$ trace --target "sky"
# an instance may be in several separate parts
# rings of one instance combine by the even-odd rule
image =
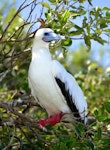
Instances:
[[[100,58],[98,54],[98,50],[101,49],[105,49],[105,52],[103,58],[104,66],[106,66],[110,65],[110,55],[108,51],[110,51],[110,44],[106,44],[103,46],[97,42],[92,41],[92,45],[91,52],[94,59],[99,62],[99,61],[103,61],[101,60],[100,59]],[[110,8],[110,0],[92,0],[93,7],[97,7],[95,6],[102,7],[100,8],[106,7]],[[73,41],[73,43],[70,49],[72,48],[73,49],[77,49],[79,47],[80,43],[84,43],[85,42],[78,41],[74,40],[76,41]],[[23,12],[22,10],[22,16],[24,19],[27,18],[29,10],[28,9],[31,9],[30,8],[26,9],[25,8]],[[23,0],[16,0],[16,6],[18,9],[21,4],[22,4]],[[39,15],[41,10],[40,5],[38,9],[37,7],[36,13],[35,11],[33,14],[34,15],[34,13],[38,15],[38,13]],[[84,5],[87,9],[91,7],[88,3],[87,1],[85,4],[84,2]],[[80,24],[81,23],[80,18],[74,23]],[[31,2],[31,0],[26,0],[29,2]],[[47,0],[44,1],[47,2]],[[34,17],[36,16],[32,16]]]

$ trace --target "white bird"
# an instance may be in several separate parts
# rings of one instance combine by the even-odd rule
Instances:
[[[87,122],[87,102],[86,102],[83,94],[74,77],[66,71],[64,67],[56,60],[53,60],[49,51],[49,43],[54,40],[61,40],[62,36],[58,35],[52,30],[49,28],[41,28],[36,32],[32,48],[32,58],[29,69],[28,76],[29,86],[31,90],[31,92],[35,99],[40,105],[42,107],[46,110],[49,116],[49,118],[40,120],[39,123],[41,127],[45,127],[47,124],[54,125],[58,122],[60,122],[62,115],[68,113],[66,114],[72,113],[74,117],[83,122],[86,124]]]

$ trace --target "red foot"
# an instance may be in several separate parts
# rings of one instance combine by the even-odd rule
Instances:
[[[46,126],[46,125],[50,125],[53,126],[58,123],[60,122],[62,116],[62,112],[60,112],[60,113],[54,116],[50,116],[50,117],[46,119],[42,119],[38,121],[39,127],[42,128]]]

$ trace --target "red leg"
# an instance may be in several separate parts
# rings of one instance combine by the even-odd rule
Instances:
[[[46,126],[46,125],[50,125],[53,126],[58,123],[60,122],[62,116],[62,112],[59,112],[61,113],[54,115],[56,116],[50,116],[50,117],[46,119],[42,119],[38,121],[39,127],[42,128]]]

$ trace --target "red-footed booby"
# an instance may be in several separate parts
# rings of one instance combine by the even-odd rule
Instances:
[[[28,76],[29,86],[31,90],[31,92],[35,99],[40,105],[42,107],[46,110],[49,116],[50,117],[46,119],[42,119],[38,122],[41,128],[42,128],[49,124],[49,125],[53,126],[60,121],[63,114],[70,113],[79,121],[84,122],[85,125],[87,122],[87,103],[81,90],[75,79],[71,74],[67,72],[63,66],[56,60],[53,60],[49,51],[49,43],[54,40],[61,40],[62,36],[58,35],[52,30],[49,28],[41,28],[36,32],[32,48],[32,58],[29,69]]]

